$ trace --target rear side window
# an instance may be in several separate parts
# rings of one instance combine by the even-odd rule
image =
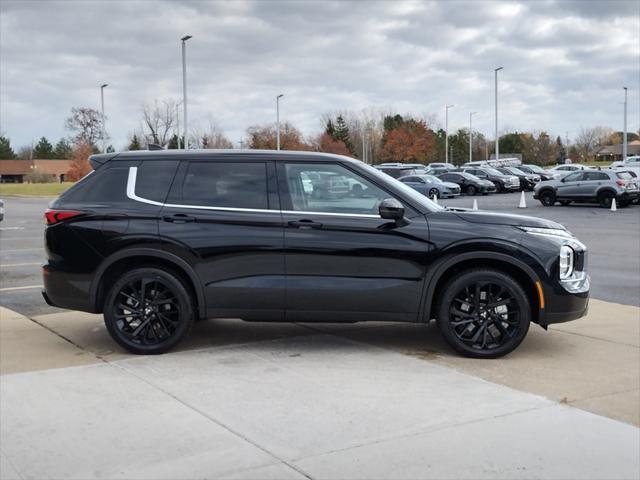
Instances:
[[[636,177],[629,172],[619,172],[616,174],[618,178],[627,180],[635,178]]]
[[[118,202],[126,201],[126,187],[129,169],[126,167],[119,167],[105,168],[103,167],[90,175],[60,196],[60,201],[66,203],[104,204]]]
[[[143,198],[163,203],[165,201],[176,171],[179,161],[166,161],[145,161],[138,168],[136,179],[136,195]]]
[[[608,180],[610,179],[608,175],[604,173],[600,172],[587,172],[586,174],[585,172],[586,180],[594,181],[601,180]]]
[[[234,163],[226,162],[190,162],[184,178],[182,189],[182,200],[184,205],[235,208],[268,209],[267,175],[265,162]]]

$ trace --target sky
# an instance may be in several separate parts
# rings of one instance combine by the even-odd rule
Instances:
[[[449,111],[449,131],[468,126],[469,112],[476,111],[473,128],[494,137],[494,68],[505,67],[499,74],[499,131],[541,131],[573,139],[581,127],[603,125],[622,131],[624,86],[628,86],[628,131],[640,130],[640,1],[589,0],[489,1],[213,1],[70,1],[0,0],[0,132],[10,138],[15,150],[45,135],[53,143],[70,133],[63,125],[73,106],[100,108],[100,85],[105,83],[105,110],[111,142],[117,150],[125,147],[128,135],[141,124],[141,104],[158,99],[182,99],[181,36],[193,35],[187,43],[189,125],[205,127],[212,121],[237,145],[249,126],[275,122],[275,96],[281,93],[281,120],[291,122],[309,137],[321,131],[321,116],[329,112],[375,108],[431,117],[439,127],[444,125],[444,105],[455,104]]]

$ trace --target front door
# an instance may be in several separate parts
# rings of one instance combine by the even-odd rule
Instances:
[[[227,162],[219,154],[215,159],[183,161],[176,176],[170,195],[161,213],[159,232],[164,249],[182,257],[191,264],[203,284],[209,317],[231,316],[251,320],[283,320],[285,281],[282,220],[278,200],[274,166],[272,162],[257,161],[255,156],[245,160],[236,156]]]
[[[424,216],[412,210],[409,206],[404,207],[411,222],[402,227],[379,217],[378,206],[382,200],[393,196],[359,173],[343,164],[307,162],[278,162],[278,180],[283,213],[286,273],[286,319],[296,321],[416,320],[423,288],[428,249],[428,227]],[[333,179],[319,184],[308,182],[308,178]]]
[[[557,197],[562,198],[577,198],[580,196],[580,192],[584,178],[584,173],[581,171],[571,173],[565,177],[560,182],[557,187]]]

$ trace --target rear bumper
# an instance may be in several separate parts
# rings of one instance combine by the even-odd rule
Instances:
[[[94,305],[90,297],[90,291],[91,279],[90,275],[66,272],[58,270],[50,263],[46,263],[42,268],[44,288],[42,294],[45,301],[48,305],[60,308],[96,313]]]

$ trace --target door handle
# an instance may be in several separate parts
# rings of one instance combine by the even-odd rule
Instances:
[[[195,222],[196,218],[188,215],[182,214],[173,214],[175,215],[168,216],[164,216],[163,219],[164,221],[174,223],[182,223]]]
[[[306,219],[294,221],[289,221],[288,224],[291,227],[303,229],[317,229],[322,228],[322,223],[319,223],[312,220]]]

